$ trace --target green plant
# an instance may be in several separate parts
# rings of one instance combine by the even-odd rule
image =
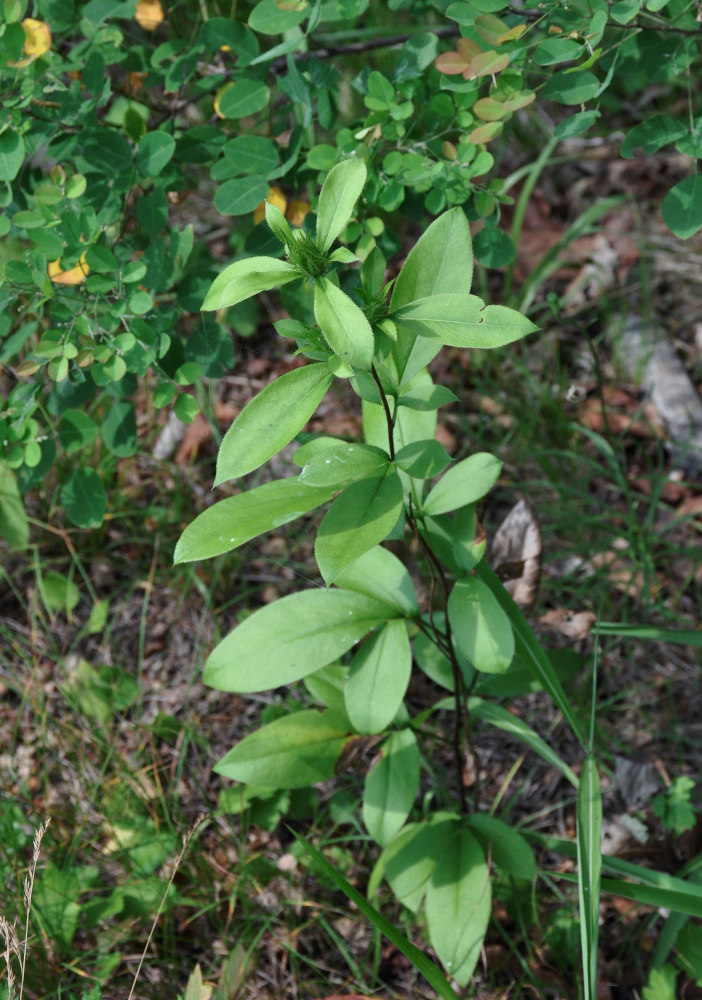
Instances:
[[[233,362],[231,335],[217,319],[192,320],[213,273],[212,253],[191,222],[200,209],[197,191],[208,184],[215,211],[239,220],[229,237],[233,255],[271,254],[274,245],[255,221],[259,205],[272,194],[294,219],[313,205],[318,180],[341,158],[362,154],[369,168],[363,211],[349,223],[347,238],[363,257],[377,244],[386,256],[399,250],[396,223],[462,205],[476,226],[474,254],[485,267],[514,266],[519,206],[509,236],[500,226],[511,194],[496,168],[517,139],[524,114],[546,141],[535,165],[561,141],[597,128],[607,108],[650,86],[666,85],[652,112],[624,122],[623,157],[672,146],[693,162],[699,151],[699,127],[690,96],[699,59],[694,2],[561,3],[553,1],[516,13],[502,0],[450,3],[401,0],[370,16],[367,0],[243,3],[232,18],[217,1],[164,15],[160,4],[35,0],[7,0],[0,30],[0,203],[5,211],[0,223],[0,361],[16,378],[0,409],[0,531],[16,548],[26,546],[30,531],[20,498],[54,470],[66,519],[82,529],[102,523],[117,463],[139,449],[135,399],[140,383],[148,388],[149,413],[169,406],[186,422],[208,403],[200,380],[218,378]],[[663,214],[676,235],[689,236],[702,224],[702,187],[693,170],[665,196]],[[244,336],[256,329],[259,309],[250,298],[229,312],[229,323]],[[546,260],[521,295],[525,308],[554,261]],[[535,112],[546,107],[555,122],[552,137]],[[522,209],[536,170],[519,198]],[[214,215],[203,228],[218,227]]]
[[[691,793],[696,784],[690,777],[680,776],[673,781],[664,794],[658,795],[653,799],[652,806],[654,813],[661,821],[664,826],[675,834],[680,834],[694,827],[696,820],[696,813],[690,802]]]
[[[480,695],[508,688],[516,673],[527,670],[550,692],[578,734],[580,729],[549,660],[509,597],[482,559],[485,546],[477,531],[477,505],[499,476],[500,462],[483,452],[454,463],[434,437],[437,409],[454,397],[430,378],[425,366],[443,346],[494,347],[512,342],[534,329],[530,322],[506,307],[488,306],[470,291],[472,252],[467,219],[459,208],[438,218],[419,239],[395,280],[385,283],[386,262],[376,247],[357,273],[339,269],[356,258],[345,246],[332,251],[333,240],[344,230],[366,180],[364,161],[353,157],[333,167],[320,193],[315,233],[292,229],[274,206],[266,205],[267,223],[285,246],[286,260],[259,256],[231,263],[214,282],[203,308],[222,309],[278,284],[305,281],[313,286],[315,326],[292,319],[279,322],[279,333],[296,338],[299,352],[313,361],[275,380],[248,404],[223,438],[217,461],[217,483],[253,472],[301,432],[335,377],[347,379],[362,401],[365,443],[349,443],[324,436],[309,439],[294,453],[300,476],[264,484],[213,505],[184,530],[176,548],[176,563],[221,554],[334,498],[319,527],[314,553],[327,588],[295,593],[257,611],[218,644],[206,663],[205,682],[223,690],[249,692],[305,680],[307,692],[325,708],[291,710],[244,739],[216,766],[219,773],[259,789],[299,788],[332,777],[344,747],[367,734],[382,735],[379,757],[365,779],[362,813],[366,829],[383,849],[372,883],[386,875],[398,899],[413,912],[423,909],[432,945],[452,977],[464,986],[473,972],[490,914],[489,860],[517,879],[535,875],[534,857],[522,836],[501,819],[471,809],[462,773],[474,723],[479,719],[515,733],[577,785],[571,770],[528,726]],[[454,789],[442,784],[430,817],[408,824],[420,783],[421,735],[437,711],[453,711]],[[451,694],[414,718],[406,697],[413,662]],[[421,608],[408,568],[382,544],[387,538],[404,539],[419,552],[431,589],[430,603]]]
[[[290,318],[277,323],[278,333],[295,339],[299,354],[312,361],[276,379],[247,405],[225,435],[218,454],[216,484],[252,473],[297,436],[299,476],[264,483],[214,504],[186,527],[175,549],[176,563],[224,554],[264,532],[331,502],[319,525],[314,554],[326,587],[297,592],[253,612],[215,647],[205,665],[204,681],[219,690],[247,693],[304,681],[307,695],[321,710],[290,702],[221,759],[215,770],[244,786],[231,797],[249,803],[273,797],[276,816],[286,804],[280,793],[332,778],[353,746],[370,736],[380,740],[378,754],[364,781],[360,815],[368,832],[382,850],[368,885],[371,896],[385,877],[397,899],[425,924],[430,942],[449,975],[463,987],[473,973],[490,918],[491,866],[515,880],[534,878],[537,867],[523,832],[472,802],[462,774],[476,724],[487,723],[516,736],[578,788],[577,843],[548,841],[567,854],[577,854],[585,996],[595,997],[600,869],[625,873],[639,884],[603,878],[603,888],[646,902],[666,897],[670,905],[686,913],[702,911],[697,887],[629,865],[606,864],[600,853],[601,798],[594,754],[595,683],[588,736],[564,693],[556,667],[485,560],[476,507],[497,479],[501,463],[483,451],[454,463],[434,437],[437,409],[453,397],[432,381],[426,366],[443,346],[486,348],[512,343],[535,328],[511,308],[488,306],[470,292],[472,248],[463,210],[451,209],[428,226],[394,279],[385,282],[386,261],[376,246],[354,271],[355,254],[333,242],[345,229],[366,181],[364,161],[351,157],[332,168],[319,197],[316,227],[292,228],[274,205],[266,205],[267,222],[284,247],[285,259],[261,256],[234,261],[214,280],[202,308],[222,310],[282,283],[310,285],[316,324]],[[526,678],[549,694],[584,749],[583,775],[578,780],[566,762],[526,724],[491,699],[519,688]],[[335,377],[347,379],[363,405],[363,443],[301,434]],[[413,665],[450,694],[417,713],[407,695]],[[453,783],[441,778],[433,765],[438,739],[452,749]],[[431,804],[419,818],[414,813],[423,768],[434,778]],[[420,602],[409,566],[427,577],[426,597]],[[435,722],[444,711],[454,715],[448,739]],[[391,541],[408,558],[405,565],[384,543]]]

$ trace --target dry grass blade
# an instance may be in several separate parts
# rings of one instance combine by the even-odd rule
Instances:
[[[7,973],[7,992],[8,1000],[13,1000],[15,993],[15,976],[12,961],[13,954],[22,965],[22,958],[19,943],[15,928],[5,917],[0,915],[0,933],[3,936],[5,944],[3,955],[5,962]]]
[[[132,1000],[139,976],[158,922],[176,874],[182,862],[191,839],[206,818],[201,816],[183,836],[181,849],[173,862],[170,876],[154,919],[135,973],[127,1000]]]
[[[23,884],[23,901],[25,913],[25,922],[24,939],[20,945],[15,926],[9,922],[5,916],[0,915],[0,932],[4,939],[5,945],[3,953],[7,972],[7,1000],[14,1000],[15,995],[21,1000],[23,995],[28,945],[30,911],[37,865],[39,860],[42,841],[51,820],[47,818],[35,831],[33,841],[33,852],[29,868]],[[13,965],[13,955],[18,961],[20,972],[19,990],[16,995],[16,977]]]

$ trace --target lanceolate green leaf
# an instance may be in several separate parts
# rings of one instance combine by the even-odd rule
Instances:
[[[349,736],[347,719],[341,714],[325,711],[307,710],[289,714],[262,727],[238,743],[215,767],[215,771],[229,778],[261,787],[286,788],[302,787],[333,778],[335,764]]]
[[[453,345],[453,341],[460,340],[459,346],[463,346],[467,334],[478,326],[480,313],[484,306],[484,301],[476,295],[454,292],[450,293],[434,294],[415,300],[390,313],[392,319],[398,326],[401,332],[408,332],[413,335],[437,339],[444,343]]]
[[[477,452],[448,470],[431,491],[422,504],[422,513],[434,516],[471,504],[485,496],[498,479],[503,464],[490,453]]]
[[[487,584],[510,619],[514,631],[516,652],[522,662],[532,673],[560,710],[577,738],[584,744],[584,737],[581,724],[573,710],[556,673],[545,651],[537,639],[523,614],[492,569],[483,558],[477,565],[475,571],[477,576]]]
[[[329,173],[321,190],[317,211],[317,244],[323,251],[327,251],[333,242],[345,227],[350,219],[355,205],[365,184],[367,173],[365,163],[360,158],[349,158],[335,165]]]
[[[224,499],[204,511],[186,527],[177,543],[173,562],[178,563],[210,558],[231,550],[265,532],[295,519],[329,500],[334,492],[327,488],[313,488],[303,485],[294,477],[267,483],[241,494]]]
[[[536,326],[515,310],[502,306],[485,306],[481,299],[473,295],[447,293],[413,301],[390,315],[399,328],[406,330],[415,335],[440,340],[444,345],[462,348],[496,348],[513,342],[536,330]]]
[[[366,641],[355,654],[350,667],[344,694],[347,714],[357,732],[373,734],[382,732],[390,725],[403,701],[410,678],[412,661],[410,645],[404,620],[396,619],[387,622],[385,626]]]
[[[469,294],[472,282],[473,258],[470,230],[465,214],[461,208],[453,208],[438,218],[427,229],[410,252],[395,283],[391,300],[391,314],[412,301],[430,296],[453,293]],[[411,362],[411,370],[405,375],[415,344],[416,334],[407,328],[404,333],[392,347],[392,354],[402,381],[411,377],[432,359],[432,345],[418,345],[417,358]]]
[[[527,841],[516,829],[505,822],[486,813],[474,813],[467,820],[469,828],[481,844],[486,856],[491,858],[495,865],[514,878],[530,880],[536,877],[537,867],[533,852]]]
[[[456,294],[467,295],[471,290],[473,265],[472,244],[468,222],[463,209],[456,207],[443,214],[428,227],[410,252],[395,283],[391,300],[391,311],[395,311],[413,301],[435,295]]]
[[[320,588],[292,594],[259,609],[225,637],[213,650],[205,664],[204,679],[206,684],[223,691],[249,692],[260,691],[291,683],[334,661],[367,634],[397,616],[397,611],[365,595],[343,590],[326,590]]]
[[[270,384],[248,403],[226,433],[219,450],[215,485],[247,474],[260,466],[292,440],[314,413],[332,382],[333,378],[325,364],[311,364],[287,373]]]
[[[481,314],[479,331],[475,334],[471,334],[473,347],[496,348],[516,341],[535,331],[539,328],[515,309],[498,305],[487,305]]]
[[[367,551],[384,540],[397,522],[402,509],[403,497],[402,484],[396,471],[390,470],[385,474],[361,480],[350,485],[338,496],[320,524],[315,547],[315,554],[321,574],[328,585],[334,582],[343,569]]]
[[[398,900],[414,912],[418,910],[424,898],[430,879],[439,860],[450,849],[456,834],[458,819],[453,813],[435,813],[430,820],[415,825],[411,831],[401,831],[396,842],[392,842],[383,854],[385,874]]]
[[[430,940],[445,969],[462,987],[466,986],[477,964],[491,912],[491,888],[489,870],[482,850],[477,840],[467,828],[459,826],[450,848],[439,857],[427,889],[425,907]]]
[[[517,737],[548,763],[559,771],[574,787],[578,787],[578,779],[570,768],[554,750],[530,727],[523,721],[501,706],[489,701],[478,698],[470,698],[468,704],[469,712],[475,717]]]
[[[373,360],[374,340],[372,330],[362,310],[343,292],[327,278],[322,277],[315,282],[314,303],[315,318],[325,338],[336,355],[354,367],[367,371],[371,369]]]
[[[373,839],[381,846],[385,846],[406,822],[418,791],[420,770],[420,755],[415,735],[410,729],[404,729],[390,735],[381,748],[379,760],[369,772],[364,785],[362,814],[365,825]]]
[[[367,445],[340,441],[329,445],[312,456],[304,466],[299,478],[308,486],[341,486],[362,478],[383,473],[389,465],[389,456],[384,450]]]
[[[448,616],[456,643],[461,652],[475,669],[488,673],[503,673],[508,669],[514,654],[514,637],[509,619],[487,586],[473,575],[457,582],[452,589],[447,606]]]
[[[14,473],[5,461],[0,461],[0,534],[9,544],[13,548],[25,548],[29,541],[29,523],[24,508]]]
[[[418,602],[411,576],[405,565],[396,556],[380,545],[372,548],[346,567],[336,578],[336,584],[347,589],[363,593],[394,608],[406,617],[412,617],[418,614]]]
[[[250,257],[232,263],[221,272],[211,285],[202,306],[202,311],[213,311],[234,305],[258,293],[289,282],[301,276],[290,263],[270,257]]]
[[[337,868],[332,865],[314,848],[295,832],[291,831],[326,873],[369,920],[383,934],[403,953],[443,1000],[458,1000],[457,996],[437,966],[422,952],[415,946],[360,893],[341,875]]]
[[[397,467],[414,478],[421,479],[432,478],[444,471],[451,461],[449,454],[440,442],[433,439],[420,439],[405,446],[396,453],[395,460]]]

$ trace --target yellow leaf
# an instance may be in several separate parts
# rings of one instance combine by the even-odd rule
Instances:
[[[283,213],[285,213],[287,205],[287,200],[283,191],[278,186],[273,186],[269,188],[269,193],[267,199],[259,205],[254,211],[254,224],[258,225],[265,218],[265,207],[266,201],[271,203]]]
[[[300,200],[292,200],[287,208],[286,217],[291,224],[296,227],[302,227],[306,215],[311,209],[309,204]]]
[[[162,5],[160,0],[138,0],[136,7],[135,18],[137,22],[145,31],[154,31],[164,19],[164,14]]]
[[[90,268],[85,262],[85,253],[83,253],[77,265],[67,270],[63,270],[60,265],[60,258],[48,264],[48,274],[52,283],[70,286],[82,283],[90,272]]]
[[[474,129],[468,136],[469,141],[476,145],[486,144],[501,135],[503,128],[503,123],[500,121],[489,121]]]
[[[505,33],[499,36],[496,44],[501,45],[509,41],[519,39],[526,30],[527,26],[525,22],[521,24],[517,24],[512,27]]]
[[[214,110],[218,117],[223,118],[227,116],[223,114],[220,109],[220,103],[223,95],[229,88],[233,86],[233,82],[229,82],[219,89],[214,99]]]
[[[52,42],[52,37],[49,27],[45,22],[31,18],[26,18],[21,23],[25,38],[23,49],[26,58],[7,64],[15,68],[23,68],[50,50]]]

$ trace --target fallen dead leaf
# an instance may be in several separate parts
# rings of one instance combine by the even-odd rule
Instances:
[[[640,405],[632,404],[631,410],[623,412],[619,410],[607,408],[603,409],[601,400],[594,396],[587,399],[580,414],[580,423],[598,433],[625,434],[642,439],[665,438],[665,433],[662,422],[655,408],[648,403],[642,410]]]
[[[661,499],[671,504],[677,504],[682,501],[686,501],[690,496],[690,490],[681,482],[670,479],[666,481],[662,489],[659,489],[657,482],[654,478],[647,476],[636,476],[631,479],[631,483],[643,493],[649,496],[654,493],[654,488]]]
[[[587,611],[573,612],[564,608],[550,610],[538,619],[541,623],[551,626],[570,638],[576,640],[581,640],[588,637],[596,620],[596,614]]]
[[[702,495],[698,495],[688,497],[675,512],[675,516],[680,518],[685,517],[694,517],[702,515]]]
[[[198,414],[191,424],[187,425],[176,454],[176,464],[181,465],[187,464],[194,460],[200,450],[212,437],[212,429],[209,423],[202,414]],[[240,412],[240,408],[231,403],[217,405],[215,409],[215,418],[218,424],[229,426]]]
[[[541,533],[533,509],[524,499],[520,499],[509,512],[495,533],[492,541],[491,552],[493,567],[511,596],[520,607],[529,607],[535,601],[538,590],[542,547]]]

